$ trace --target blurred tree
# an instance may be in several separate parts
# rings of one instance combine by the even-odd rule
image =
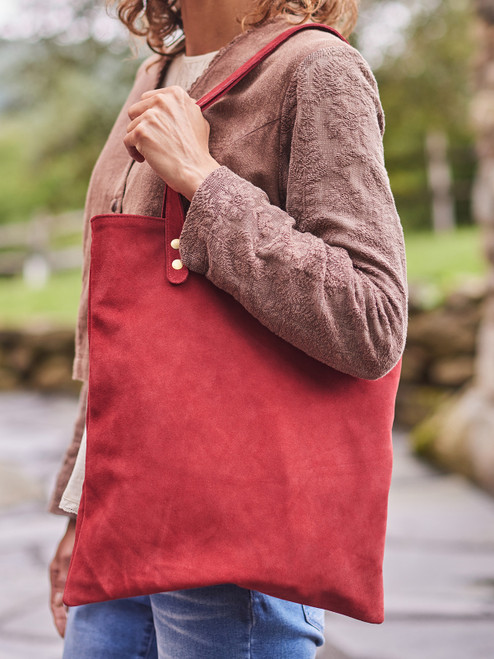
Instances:
[[[468,122],[468,106],[471,93],[470,74],[473,48],[472,25],[473,14],[468,0],[433,1],[426,3],[403,0],[414,9],[408,27],[404,30],[402,47],[388,53],[375,72],[379,83],[382,101],[388,119],[385,137],[386,158],[392,186],[405,228],[427,228],[431,226],[431,197],[428,184],[426,153],[427,135],[441,134],[449,144],[448,154],[452,173],[456,215],[461,223],[471,222],[470,195],[475,163],[472,132]],[[374,0],[378,5],[392,4],[385,0]]]
[[[489,265],[487,280],[487,293],[478,338],[475,376],[470,384],[440,408],[437,413],[414,430],[416,444],[442,464],[467,475],[494,494],[494,237],[494,0],[473,0],[472,4],[477,14],[477,26],[476,33],[477,55],[474,79],[474,95],[471,108],[477,139],[478,168],[474,191],[474,210],[476,219],[482,227],[486,255]]]
[[[479,20],[477,38],[479,49],[476,66],[475,87],[476,91],[472,109],[472,113],[477,135],[477,151],[479,164],[474,193],[474,210],[476,219],[482,227],[485,255],[489,262],[488,294],[482,327],[479,336],[479,346],[477,366],[478,384],[491,410],[491,419],[492,457],[491,466],[494,471],[494,0],[475,0],[475,5]]]
[[[125,61],[128,44],[124,30],[118,30],[118,21],[102,21],[103,0],[43,0],[22,0],[22,19],[7,40],[0,41],[0,107],[4,114],[0,134],[0,221],[26,218],[36,207],[54,211],[82,206],[90,171],[115,116],[130,86],[138,61]],[[393,189],[405,229],[430,227],[431,207],[424,150],[427,133],[441,131],[448,137],[448,155],[452,168],[456,215],[462,224],[470,221],[470,193],[474,160],[471,135],[465,120],[469,94],[469,63],[472,44],[469,28],[471,14],[467,0],[430,1],[416,0],[366,0],[361,25],[366,23],[366,7],[410,8],[409,26],[402,33],[403,47],[395,47],[386,53],[376,72],[388,121],[385,137],[386,159]],[[379,29],[379,12],[368,23]]]
[[[105,0],[42,0],[16,0],[16,12],[7,23],[3,30],[3,36],[11,40],[24,39],[43,39],[48,38],[71,43],[84,40],[91,36],[95,36],[100,40],[107,41],[124,34],[124,29],[115,24],[108,23],[106,19],[107,10]]]
[[[22,17],[28,16],[30,20],[17,28],[27,34],[21,39],[0,41],[2,88],[0,102],[3,118],[0,134],[0,222],[27,218],[38,208],[51,211],[82,207],[90,172],[130,86],[140,59],[128,59],[129,44],[123,32],[101,29],[101,3],[85,0],[75,3],[61,3],[56,0],[40,3],[26,0]]]

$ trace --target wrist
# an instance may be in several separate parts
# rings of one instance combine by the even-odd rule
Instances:
[[[183,183],[179,192],[190,201],[199,187],[209,174],[222,166],[213,158],[211,157],[200,165],[188,170],[183,177]]]

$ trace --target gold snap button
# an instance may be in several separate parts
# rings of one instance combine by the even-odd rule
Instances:
[[[173,249],[178,249],[179,247],[179,239],[177,238],[175,239],[173,239],[170,244]]]
[[[182,268],[183,266],[183,264],[181,260],[179,259],[174,259],[171,264],[174,269],[178,270]]]

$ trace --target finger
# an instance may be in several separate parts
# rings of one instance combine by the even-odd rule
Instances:
[[[146,99],[154,96],[158,94],[165,93],[166,93],[168,89],[169,92],[170,87],[166,87],[162,88],[151,90],[145,92],[141,95],[141,99]]]
[[[141,122],[143,118],[142,116],[138,116],[138,117],[134,119],[128,124],[127,129],[127,133],[131,133]]]
[[[59,564],[54,566],[50,566],[50,577],[51,593],[52,599],[54,593],[58,591],[63,591],[65,583],[65,576],[66,572],[60,569]]]
[[[138,117],[147,110],[157,105],[165,112],[173,102],[180,99],[182,100],[186,97],[194,103],[181,87],[175,86],[171,86],[169,87],[146,92],[141,96],[141,100],[131,106],[128,111],[128,115],[130,119],[134,119]]]
[[[68,613],[68,609],[64,606],[52,608],[52,613],[55,626],[60,636],[64,638],[66,628]]]
[[[58,560],[50,565],[50,604],[55,607],[64,606],[62,600],[67,578],[68,568],[68,562],[63,558]]]
[[[68,608],[63,601],[63,590],[61,590],[53,593],[51,601],[53,612],[60,616],[60,612],[66,612]]]
[[[128,111],[128,115],[131,120],[134,120],[141,116],[145,111],[152,107],[155,103],[155,98],[147,98],[149,99],[142,100],[134,104],[130,107]]]
[[[63,595],[65,584],[60,582],[57,586],[51,589],[50,600],[50,604],[53,609],[57,609],[65,607],[65,605],[63,602]]]
[[[178,98],[182,98],[184,97],[191,98],[183,88],[177,85],[173,85],[167,87],[151,90],[145,92],[141,95],[141,99],[148,99],[157,96],[161,95],[168,96],[172,96]]]
[[[137,162],[141,163],[145,161],[145,157],[134,147],[129,147],[128,150],[130,157]]]
[[[50,606],[55,626],[60,636],[64,637],[67,619],[68,607],[63,602],[63,590],[52,590]]]
[[[134,160],[140,163],[144,162],[145,158],[139,151],[136,145],[136,137],[133,132],[127,134],[127,135],[124,139],[124,144],[128,152],[130,157]]]

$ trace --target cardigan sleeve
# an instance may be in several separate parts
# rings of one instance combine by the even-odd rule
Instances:
[[[356,377],[373,380],[384,376],[398,363],[406,344],[408,295],[403,231],[390,189],[383,153],[384,118],[374,77],[362,56],[354,48],[331,47],[314,51],[295,69],[283,106],[280,129],[290,140],[290,152],[285,191],[286,211],[271,203],[266,193],[223,165],[209,174],[196,191],[188,208],[180,240],[180,255],[185,266],[201,274],[239,301],[253,316],[274,333],[328,366]]]

